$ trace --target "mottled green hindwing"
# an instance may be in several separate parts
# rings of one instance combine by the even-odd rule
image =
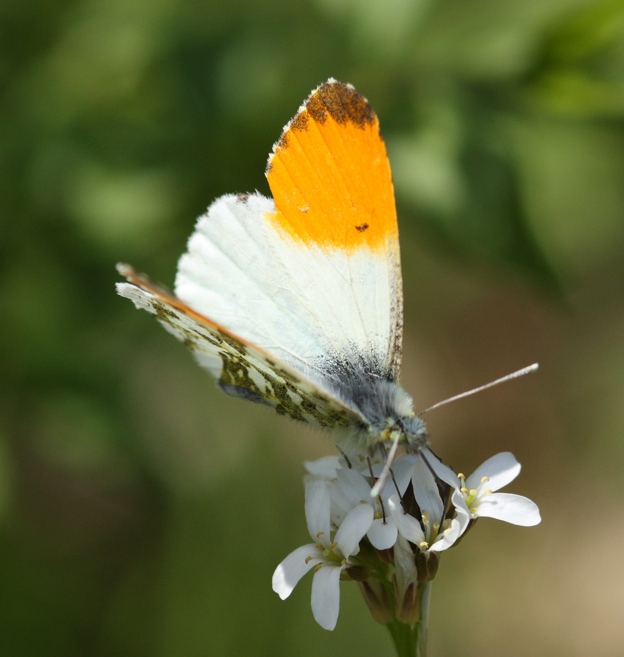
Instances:
[[[230,395],[269,405],[282,415],[307,423],[324,427],[357,427],[362,425],[362,419],[358,413],[313,384],[300,377],[288,367],[265,354],[262,350],[239,339],[190,309],[185,304],[162,288],[125,265],[121,272],[131,282],[118,284],[119,293],[133,301],[137,307],[144,309],[154,315],[163,326],[194,353],[199,363],[215,376],[219,387]]]

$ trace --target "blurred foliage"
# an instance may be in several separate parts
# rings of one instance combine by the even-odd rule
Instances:
[[[348,588],[338,630],[332,636],[313,626],[305,589],[283,604],[270,590],[270,574],[285,554],[305,540],[299,461],[330,447],[304,431],[218,395],[180,347],[113,293],[115,261],[125,260],[169,283],[195,218],[220,193],[268,189],[262,174],[270,146],[310,90],[329,76],[352,82],[368,97],[381,119],[392,163],[403,238],[407,303],[420,308],[425,332],[412,340],[439,354],[468,343],[471,327],[481,327],[466,350],[480,365],[489,358],[507,367],[533,347],[551,366],[549,420],[538,427],[553,459],[572,447],[587,456],[587,434],[615,477],[623,450],[610,441],[624,426],[620,398],[624,383],[622,351],[624,206],[624,2],[567,0],[342,0],[187,2],[176,0],[65,0],[54,2],[5,0],[0,6],[0,258],[3,338],[0,342],[0,655],[19,657],[230,655],[390,654],[390,644]],[[581,640],[573,631],[578,609],[564,619],[523,621],[514,631],[485,634],[472,613],[455,634],[443,626],[446,602],[440,603],[434,637],[441,654],[621,654],[623,637]],[[477,319],[508,318],[509,343],[499,350]],[[440,600],[464,598],[459,586],[475,586],[468,572],[440,588]],[[510,559],[531,543],[503,531]],[[581,410],[580,399],[596,405],[597,424]],[[507,587],[504,563],[494,589]],[[444,370],[450,395],[458,379]],[[560,323],[564,307],[573,312],[570,324]],[[622,599],[610,597],[610,608],[622,611]]]

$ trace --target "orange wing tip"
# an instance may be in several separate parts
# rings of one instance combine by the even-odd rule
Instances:
[[[323,249],[338,250],[349,254],[362,249],[379,253],[386,259],[392,251],[398,259],[397,226],[390,166],[376,115],[365,98],[351,85],[329,79],[311,93],[273,147],[273,153],[269,158],[266,174],[275,204],[276,212],[266,217],[284,234],[305,245],[313,244]]]
[[[265,174],[269,173],[274,155],[287,147],[290,132],[306,130],[310,119],[322,125],[330,115],[340,125],[351,123],[362,129],[378,122],[376,114],[365,97],[357,91],[352,84],[341,82],[333,78],[329,78],[312,91],[294,116],[284,128],[278,141],[273,145],[272,152],[269,156]]]
[[[313,120],[322,124],[329,114],[339,125],[344,125],[350,122],[361,128],[375,123],[376,116],[367,99],[356,90],[353,85],[331,79],[321,85],[310,95],[305,104],[306,109]]]

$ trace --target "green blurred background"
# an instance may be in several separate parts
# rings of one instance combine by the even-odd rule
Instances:
[[[624,651],[623,483],[624,377],[624,3],[571,0],[242,0],[191,2],[180,0],[4,0],[0,6],[0,256],[2,310],[0,428],[0,653],[1,657],[293,655],[392,655],[386,631],[372,622],[355,586],[345,585],[338,629],[330,634],[315,626],[309,607],[309,578],[283,603],[269,588],[272,570],[287,553],[308,540],[303,517],[302,460],[333,452],[331,442],[314,431],[220,394],[187,352],[151,319],[114,294],[115,262],[124,259],[169,285],[195,219],[218,194],[268,189],[262,173],[270,147],[310,90],[329,76],[354,83],[379,114],[393,166],[402,238],[406,315],[404,382],[420,408],[539,360],[541,372],[436,411],[428,420],[437,453],[466,473],[497,451],[512,450],[525,468],[509,490],[528,495],[541,505],[543,524],[527,530],[485,520],[442,560],[432,602],[432,656],[622,655]]]

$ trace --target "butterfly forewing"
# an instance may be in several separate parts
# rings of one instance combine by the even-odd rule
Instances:
[[[203,315],[290,366],[308,380],[340,398],[347,382],[336,369],[366,377],[397,380],[400,361],[402,322],[402,296],[397,224],[389,162],[376,117],[365,99],[349,85],[329,80],[313,92],[276,142],[266,174],[274,199],[257,194],[221,196],[199,220],[179,265],[174,294]]]

